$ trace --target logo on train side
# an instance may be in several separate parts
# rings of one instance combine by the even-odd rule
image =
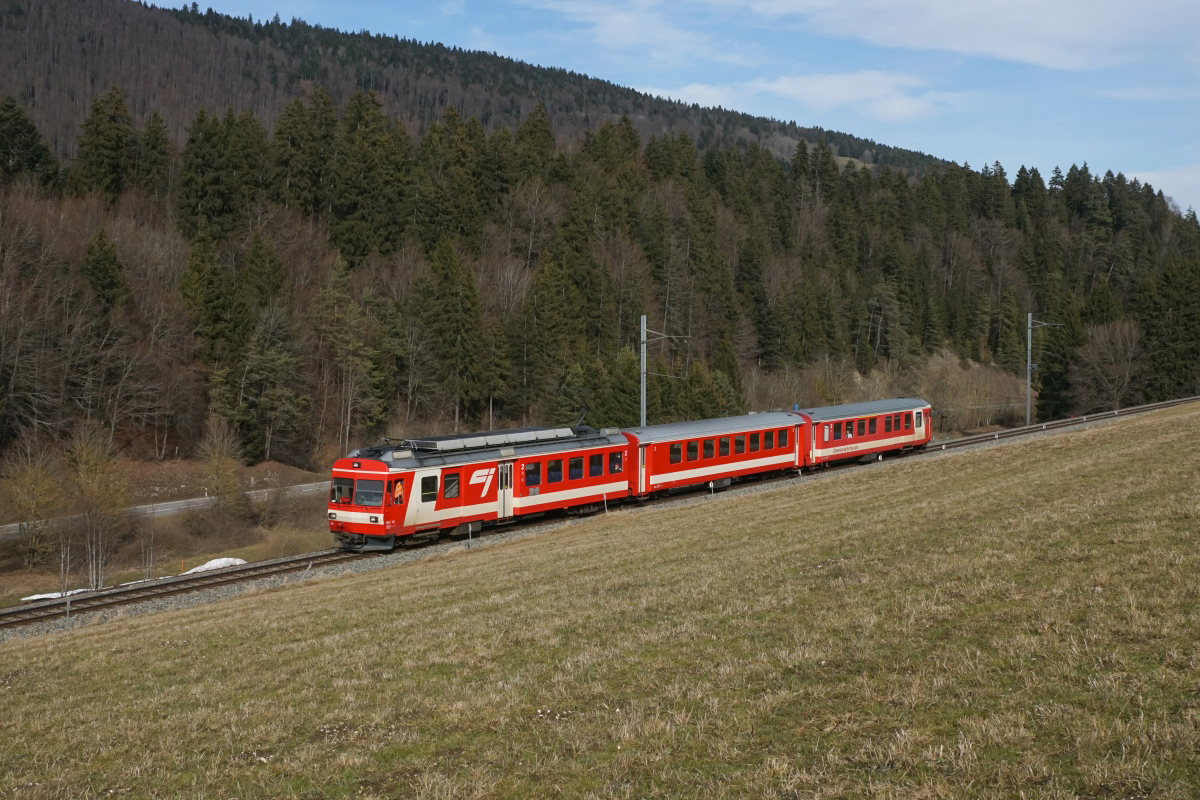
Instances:
[[[489,487],[496,472],[496,468],[485,468],[474,472],[469,482],[470,485],[483,484],[481,492],[481,497],[486,497]]]

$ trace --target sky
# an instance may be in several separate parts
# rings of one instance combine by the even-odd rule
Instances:
[[[399,0],[214,0],[214,10],[240,17],[298,19],[344,30],[362,30],[492,52],[533,64],[568,69],[656,95],[838,130],[977,167],[999,161],[1011,180],[1021,165],[1038,168],[1047,179],[1053,168],[1086,163],[1096,175],[1109,170],[1153,184],[1184,209],[1200,209],[1200,2],[1196,0],[627,0]]]

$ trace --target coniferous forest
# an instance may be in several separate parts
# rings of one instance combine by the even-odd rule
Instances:
[[[119,86],[94,95],[69,159],[60,161],[21,100],[9,95],[0,105],[0,448],[25,436],[64,438],[82,420],[97,422],[133,453],[163,457],[191,453],[211,419],[225,420],[240,436],[244,456],[312,466],[378,436],[541,423],[637,424],[639,316],[670,337],[651,344],[649,415],[652,422],[920,392],[941,408],[943,428],[1023,419],[1026,312],[1049,324],[1034,334],[1036,417],[1043,419],[1200,392],[1200,224],[1150,186],[1076,165],[1064,171],[927,163],[919,169],[846,157],[826,140],[800,140],[788,159],[753,141],[698,144],[686,131],[643,136],[628,116],[564,134],[540,104],[512,125],[486,124],[449,106],[421,126],[388,115],[377,91],[359,88],[340,104],[317,83],[269,119],[232,105],[197,112],[177,142],[158,108],[135,114]]]

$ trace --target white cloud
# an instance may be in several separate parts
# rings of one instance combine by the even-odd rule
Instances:
[[[465,0],[443,0],[440,5],[441,13],[446,16],[463,16],[465,9]]]
[[[1157,103],[1168,103],[1192,100],[1200,100],[1200,88],[1170,87],[1131,87],[1129,88],[1099,91],[1100,96],[1112,99],[1136,102]]]
[[[1190,208],[1200,211],[1200,163],[1155,170],[1133,171],[1126,173],[1130,179],[1135,177],[1144,183],[1149,183],[1157,190],[1161,190],[1165,195],[1175,201],[1182,210]]]
[[[861,70],[855,72],[781,76],[770,80],[758,79],[747,85],[756,92],[781,96],[798,102],[818,112],[847,107],[873,118],[896,122],[903,122],[931,117],[961,107],[969,97],[968,93],[928,90],[924,80],[913,75],[872,70]]]
[[[688,31],[669,22],[659,10],[659,3],[654,0],[627,0],[623,2],[608,2],[604,0],[525,0],[526,4],[544,11],[557,12],[567,19],[584,27],[596,45],[613,50],[636,50],[641,54],[662,61],[686,61],[713,49],[709,36]]]
[[[720,106],[745,110],[748,96],[779,98],[802,105],[809,110],[821,113],[840,108],[847,108],[866,117],[893,122],[911,122],[962,108],[970,98],[969,93],[940,91],[927,89],[925,80],[913,75],[872,70],[862,70],[853,72],[779,76],[771,79],[756,79],[745,83],[718,85],[694,83],[675,89],[645,88],[641,91],[705,106]],[[776,116],[801,116],[776,113]]]
[[[882,46],[945,51],[990,57],[1060,69],[1080,69],[1117,63],[1140,52],[1169,50],[1195,53],[1200,25],[1200,5],[1192,0],[1002,0],[761,0],[708,0],[711,5],[724,9],[749,11],[774,23],[792,18],[827,35],[859,39]]]

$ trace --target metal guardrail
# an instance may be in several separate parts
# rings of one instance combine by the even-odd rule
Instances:
[[[204,509],[214,505],[218,499],[213,497],[202,497],[133,506],[127,509],[127,513],[137,517],[150,518],[175,514],[187,511]],[[305,484],[244,492],[243,496],[252,501],[262,500],[277,492],[285,494],[311,494],[328,490],[329,481]],[[0,526],[0,542],[18,538],[21,534],[20,530],[22,523],[15,523]],[[78,518],[73,516],[52,519],[46,522],[56,524],[67,523]]]
[[[1086,423],[1149,412],[1200,401],[1200,396],[1185,398],[1097,413],[1014,428],[966,437],[945,442],[940,445],[932,442],[925,450],[948,450],[998,440],[1017,437],[1046,431],[1070,427]]]

